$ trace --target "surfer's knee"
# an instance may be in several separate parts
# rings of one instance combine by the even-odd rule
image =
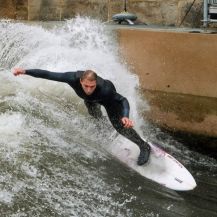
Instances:
[[[96,110],[92,110],[91,112],[88,113],[95,118],[99,119],[103,117],[101,109],[94,109]]]
[[[111,122],[113,126],[116,130],[117,132],[123,135],[125,130],[123,124],[121,123],[122,122],[117,119],[113,119],[115,120],[110,119]]]
[[[100,105],[96,103],[93,103],[85,101],[84,102],[88,110],[88,113],[95,118],[102,118],[103,114],[102,116],[101,106]]]

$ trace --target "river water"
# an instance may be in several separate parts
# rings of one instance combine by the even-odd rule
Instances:
[[[4,20],[0,21],[0,136],[0,216],[22,217],[27,216],[79,216],[151,217],[170,217],[174,216],[197,217],[212,217],[217,216],[217,162],[214,158],[192,151],[159,129],[153,127],[142,119],[140,110],[148,109],[148,105],[138,92],[139,85],[138,78],[129,71],[123,60],[119,57],[115,34],[99,21],[79,17],[48,28],[39,23],[33,25],[20,23],[15,23]],[[12,67],[37,68],[59,72],[81,70],[89,68],[97,71],[100,76],[112,80],[120,93],[129,99],[131,107],[131,118],[136,122],[136,128],[143,137],[156,142],[185,165],[195,178],[198,185],[195,190],[187,192],[175,192],[150,181],[133,172],[109,155],[106,149],[112,141],[110,136],[112,128],[109,124],[103,125],[95,122],[88,114],[82,102],[68,85],[27,76],[14,77],[11,72]]]

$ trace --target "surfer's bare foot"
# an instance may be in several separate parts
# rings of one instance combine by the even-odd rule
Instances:
[[[144,165],[148,161],[151,149],[149,145],[147,144],[146,146],[140,149],[140,154],[138,158],[137,164],[141,166],[142,165]]]

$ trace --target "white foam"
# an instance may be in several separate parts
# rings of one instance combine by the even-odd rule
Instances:
[[[13,197],[14,196],[11,192],[4,190],[0,190],[0,202],[7,204],[8,204],[12,203]]]
[[[17,140],[18,139],[19,141],[20,133],[21,135],[23,129],[22,129],[25,122],[25,117],[23,117],[20,113],[16,113],[10,112],[8,113],[0,114],[0,142],[3,143],[9,143]]]
[[[36,177],[38,173],[37,167],[36,169],[33,165],[29,165],[28,163],[24,162],[21,167],[22,170],[28,175],[32,177]]]

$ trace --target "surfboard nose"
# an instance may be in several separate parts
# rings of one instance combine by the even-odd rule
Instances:
[[[197,185],[195,180],[191,174],[186,169],[185,172],[185,179],[183,180],[180,178],[176,177],[173,179],[177,182],[176,183],[174,187],[174,190],[181,191],[185,191],[194,190],[192,189],[196,188]],[[178,184],[179,182],[180,184],[180,185]]]
[[[195,180],[191,174],[190,173],[191,178],[191,182],[189,177],[189,180],[186,184],[186,191],[187,190],[194,190],[192,189],[196,188],[197,185]],[[188,188],[189,186],[189,189],[187,189]]]

